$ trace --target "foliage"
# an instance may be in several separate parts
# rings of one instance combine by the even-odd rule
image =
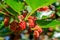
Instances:
[[[20,0],[4,0],[3,2],[0,3],[0,5],[3,10],[3,11],[0,11],[0,13],[4,14],[4,18],[5,16],[9,16],[9,18],[10,20],[9,20],[9,23],[10,23],[9,26],[7,28],[5,28],[5,30],[9,30],[9,31],[7,31],[8,34],[10,32],[10,29],[9,28],[10,28],[10,25],[12,25],[11,23],[14,21],[14,22],[17,21],[16,24],[18,25],[18,23],[20,23],[21,21],[24,20],[24,21],[29,21],[29,22],[32,22],[35,21],[35,19],[33,18],[32,19],[27,19],[38,10],[36,10],[45,6],[48,6],[56,2],[56,0],[26,0],[21,2]],[[39,20],[38,19],[36,20],[37,25],[39,25],[41,28],[49,28],[49,27],[55,28],[57,25],[60,25],[60,21],[57,20],[57,19],[55,19],[50,21],[46,21],[45,19],[49,18],[49,17],[44,17],[44,19]],[[31,11],[30,13],[29,12],[27,14],[26,17],[24,17],[22,16],[22,12],[21,11],[25,10],[25,6],[30,6],[32,10]],[[5,35],[6,31],[4,31],[4,28],[3,25],[5,24],[3,22],[0,22],[1,27],[0,28],[2,31],[0,32],[2,34],[4,32]],[[15,30],[19,29],[19,30],[21,30],[19,29],[19,26],[17,26]],[[20,17],[18,18],[18,16],[22,16],[22,18]],[[60,13],[57,13],[60,16],[59,14],[60,14]],[[22,24],[19,24],[23,26]],[[6,14],[6,12],[8,13]],[[19,18],[21,18],[20,20]],[[22,22],[24,24],[24,22]],[[8,22],[8,19],[7,19]],[[6,5],[8,5],[6,6]],[[21,20],[21,19],[23,19]],[[19,22],[17,23],[17,22]],[[15,26],[13,25],[15,27]],[[24,27],[26,27],[24,26]],[[20,31],[19,32],[20,33]],[[59,8],[58,9],[59,9]],[[33,19],[33,20],[32,19]],[[32,21],[31,20],[32,20]],[[34,25],[34,24],[33,24]]]

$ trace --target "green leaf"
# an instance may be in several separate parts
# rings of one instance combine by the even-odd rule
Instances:
[[[14,10],[19,13],[23,8],[23,4],[22,3],[17,1],[18,0],[5,0],[6,3]]]
[[[36,21],[39,26],[43,28],[47,28],[51,27],[54,28],[58,25],[60,25],[60,21],[56,20],[47,21],[43,20],[38,20]]]
[[[50,5],[51,4],[57,1],[55,0],[26,0],[26,3],[33,9],[31,10],[35,10],[44,6]]]
[[[14,11],[10,6],[9,8],[6,8],[11,14],[12,12],[15,17],[16,15],[17,17],[18,13]]]
[[[45,6],[51,5],[53,3],[57,1],[55,0],[26,0],[26,3],[32,8],[32,12],[26,16],[25,20],[27,20],[27,18],[33,14],[37,9],[42,7]]]

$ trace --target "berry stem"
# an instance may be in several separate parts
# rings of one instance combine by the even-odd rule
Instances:
[[[10,16],[10,15],[3,13],[5,12],[0,11],[0,13],[6,15],[6,16]]]
[[[2,8],[6,10],[10,15],[14,16],[12,13],[8,11],[4,5],[6,4],[0,4]]]

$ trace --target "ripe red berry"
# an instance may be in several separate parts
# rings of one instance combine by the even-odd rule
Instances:
[[[18,27],[18,23],[15,21],[13,21],[10,25],[10,30],[15,31],[16,31]]]
[[[43,10],[44,9],[40,8],[37,10],[38,12],[43,11]]]
[[[5,17],[4,20],[4,25],[7,26],[9,25],[9,17]]]
[[[35,18],[31,16],[27,19],[32,19],[33,20]]]
[[[44,7],[38,9],[37,11],[45,11],[49,9],[49,7],[48,6],[44,6]]]
[[[30,29],[31,27],[32,29],[35,25],[35,24],[34,20],[30,19],[28,21]]]
[[[26,28],[26,22],[25,21],[21,21],[19,24],[19,25],[21,29],[21,30],[25,30]]]
[[[41,28],[37,25],[33,28],[40,33],[42,33],[43,29],[42,31],[42,28]]]
[[[35,15],[34,17],[32,16],[31,16],[27,19],[31,19],[35,21],[36,19]]]
[[[28,19],[29,27],[32,28],[36,25],[35,24],[36,17],[34,17],[30,16]]]
[[[34,31],[34,37],[39,37],[39,32],[38,31]]]
[[[40,28],[38,30],[39,33],[42,33],[43,30]]]

